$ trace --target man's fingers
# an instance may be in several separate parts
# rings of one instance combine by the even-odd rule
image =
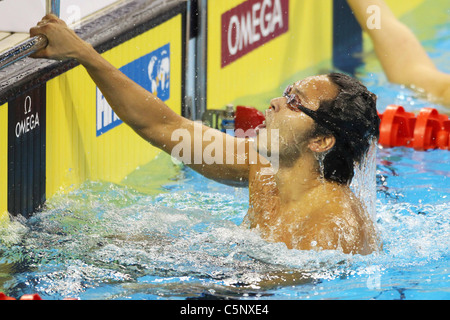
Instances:
[[[30,55],[30,57],[35,58],[45,58],[47,56],[46,51],[46,49],[44,48]]]
[[[53,14],[48,14],[42,18],[37,24],[37,26],[42,26],[46,25],[50,23],[54,23],[65,24],[65,22]]]
[[[70,39],[74,37],[69,33],[74,31],[69,29],[64,21],[52,14],[48,14],[39,21],[36,26],[32,27],[30,30],[30,36],[33,37],[40,35],[45,35],[48,40],[48,44],[46,48],[40,50],[32,55],[33,58],[44,58],[62,60],[66,58],[66,56],[70,50],[67,49],[68,45],[70,48]]]
[[[29,32],[31,38],[40,35],[46,35],[46,33],[45,29],[47,29],[46,26],[46,22],[40,21],[37,26],[30,28]],[[33,58],[41,58],[46,56],[47,55],[47,51],[46,48],[44,48],[30,55]]]

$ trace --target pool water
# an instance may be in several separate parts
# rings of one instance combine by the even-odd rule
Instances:
[[[2,244],[0,248],[0,290],[16,297],[29,293],[38,293],[45,299],[60,299],[66,297],[75,297],[85,299],[166,299],[205,298],[288,299],[450,299],[449,251],[450,240],[449,169],[449,151],[415,152],[410,149],[399,148],[390,150],[380,150],[377,162],[377,225],[382,235],[384,251],[366,256],[347,255],[334,251],[316,252],[289,250],[282,244],[267,243],[254,232],[239,226],[248,208],[248,189],[235,189],[207,180],[191,170],[174,165],[176,175],[168,178],[160,190],[150,186],[144,192],[129,186],[98,182],[87,182],[73,192],[50,199],[45,210],[26,221],[18,219],[2,232]],[[151,166],[151,170],[170,159],[162,154]]]
[[[248,190],[225,186],[206,179],[189,169],[173,163],[169,156],[162,154],[148,165],[139,168],[120,184],[88,181],[74,191],[50,198],[44,209],[28,220],[16,218],[7,226],[0,229],[0,291],[14,297],[37,292],[43,299],[54,300],[70,297],[85,299],[207,299],[375,299],[384,300],[407,299],[450,299],[450,152],[439,150],[419,152],[407,148],[379,149],[376,164],[376,223],[383,241],[383,251],[366,256],[346,255],[336,251],[307,251],[289,250],[282,244],[265,242],[253,231],[240,226],[248,208]],[[431,104],[420,94],[398,85],[389,84],[372,55],[368,55],[358,75],[379,97],[380,113],[389,104],[401,104],[409,111],[418,111],[423,107],[435,107],[441,112],[447,111],[444,107]],[[426,39],[433,33],[433,40],[423,42],[440,68],[449,73],[450,45],[450,30],[447,24],[429,27]]]
[[[384,251],[366,256],[347,255],[334,251],[316,252],[289,250],[282,244],[267,243],[252,231],[239,226],[248,208],[248,190],[229,187],[207,180],[191,170],[176,166],[175,180],[168,179],[160,190],[149,187],[145,193],[129,186],[89,181],[69,194],[56,196],[49,201],[45,210],[27,221],[18,219],[6,230],[2,230],[0,289],[15,297],[28,293],[38,293],[45,299],[60,299],[66,297],[77,297],[83,299],[175,299],[198,298],[295,299],[446,299],[450,297],[449,286],[450,282],[448,249],[450,244],[449,191],[449,151],[417,153],[409,149],[380,150],[377,171],[377,224],[383,237]],[[151,165],[151,171],[162,162],[171,160],[163,155]]]

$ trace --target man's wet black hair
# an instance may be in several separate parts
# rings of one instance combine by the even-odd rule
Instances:
[[[322,101],[317,111],[317,117],[324,119],[329,119],[333,124],[332,128],[339,128],[339,130],[331,130],[325,126],[318,123],[315,128],[314,135],[327,135],[331,134],[335,136],[336,142],[333,148],[324,155],[323,162],[323,173],[325,179],[343,184],[350,184],[354,175],[354,166],[362,161],[369,149],[374,139],[378,140],[380,119],[377,113],[376,104],[376,95],[370,92],[360,81],[342,73],[330,73],[328,76],[332,83],[336,85],[339,91],[337,97],[333,100],[328,100]]]

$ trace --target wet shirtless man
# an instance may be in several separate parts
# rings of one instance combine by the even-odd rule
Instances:
[[[363,30],[368,33],[374,45],[374,49],[387,77],[391,82],[415,87],[423,90],[430,95],[431,100],[450,106],[450,75],[438,70],[416,37],[409,28],[398,20],[387,5],[383,0],[347,0]],[[379,11],[380,24],[379,28],[368,28],[367,21],[373,12],[367,10],[371,6],[376,6]]]
[[[244,183],[249,186],[250,198],[249,210],[246,220],[251,228],[257,229],[265,240],[275,242],[283,242],[290,248],[304,250],[319,249],[341,250],[345,253],[368,254],[378,249],[377,238],[373,222],[358,199],[353,194],[349,187],[353,174],[354,163],[361,160],[378,134],[379,120],[376,110],[376,97],[357,81],[342,74],[331,74],[306,78],[287,88],[283,96],[273,99],[266,113],[266,124],[259,129],[259,136],[255,143],[248,139],[231,138],[223,133],[217,133],[224,144],[224,157],[232,157],[237,161],[223,161],[224,164],[211,164],[190,162],[189,166],[208,178],[228,184]],[[171,154],[178,141],[172,141],[171,136],[175,130],[184,129],[194,135],[195,130],[207,131],[212,129],[177,115],[160,100],[133,82],[99,55],[92,47],[77,36],[63,21],[52,15],[48,15],[30,30],[31,36],[46,34],[50,45],[35,54],[35,58],[64,59],[72,58],[79,61],[86,69],[118,116],[142,137],[153,145]],[[264,149],[279,161],[279,167],[270,174],[271,166],[260,160],[258,152]],[[269,141],[276,132],[279,136],[277,149],[263,141]],[[202,142],[202,150],[211,142]],[[191,150],[196,150],[193,140]]]

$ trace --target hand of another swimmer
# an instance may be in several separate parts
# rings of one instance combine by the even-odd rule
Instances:
[[[34,27],[30,28],[30,36],[33,37],[41,34],[46,36],[48,40],[48,46],[34,53],[31,57],[36,58],[44,58],[58,60],[63,60],[77,57],[78,52],[85,46],[90,46],[77,36],[74,31],[69,28],[64,21],[52,14],[48,14]]]

